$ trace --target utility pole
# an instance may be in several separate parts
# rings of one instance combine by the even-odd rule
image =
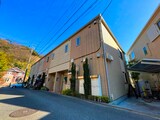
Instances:
[[[34,47],[31,48],[31,52],[29,56],[29,57],[25,71],[25,73],[23,81],[24,82],[27,74],[28,68],[29,65],[31,60],[32,54],[34,50]]]

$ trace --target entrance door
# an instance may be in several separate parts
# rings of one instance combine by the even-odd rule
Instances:
[[[54,80],[55,78],[55,74],[51,73],[53,74],[49,74],[48,80],[47,78],[45,85],[46,83],[46,87],[50,90],[48,91],[53,91]]]

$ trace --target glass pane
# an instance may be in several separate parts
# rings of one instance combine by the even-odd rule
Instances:
[[[157,25],[160,30],[160,20],[157,24]]]
[[[145,48],[144,46],[143,51],[145,55],[148,54],[146,47]]]
[[[79,46],[80,44],[80,38],[79,36],[76,40],[76,46]]]

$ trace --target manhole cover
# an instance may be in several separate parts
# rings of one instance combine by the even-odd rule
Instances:
[[[8,116],[13,117],[21,117],[30,115],[35,113],[36,111],[37,113],[37,110],[25,108],[26,109],[23,109],[17,110],[13,112]]]

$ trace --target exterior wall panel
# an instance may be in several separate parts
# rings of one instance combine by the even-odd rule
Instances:
[[[104,24],[101,24],[102,28],[102,32],[104,43],[104,54],[110,54],[113,58],[113,60],[111,61],[107,61],[107,66],[106,64],[108,75],[107,73],[108,77],[107,76],[108,80],[108,83],[110,87],[109,86],[110,98],[111,96],[112,100],[114,100],[120,97],[121,96],[126,95],[127,91],[125,88],[125,80],[126,82],[124,75],[125,77],[125,75],[121,69],[121,59],[119,55],[119,51],[121,51],[122,55],[123,56],[124,56],[122,51],[121,50],[121,49],[115,41],[113,36],[111,35],[107,29]],[[124,58],[123,61],[124,63]]]
[[[53,51],[52,51],[51,55],[54,54],[54,58],[51,57],[51,61],[49,67],[49,73],[52,73],[58,71],[67,70],[69,69],[70,55],[70,48],[71,50],[70,45],[70,41],[68,41],[64,43],[63,44]],[[65,53],[64,48],[65,50],[65,45],[68,45],[68,51],[69,52]]]
[[[95,81],[91,81],[94,86],[100,86],[102,90],[99,91],[102,91],[101,95],[108,96],[108,86],[111,86],[114,96],[113,100],[114,99],[119,98],[122,92],[124,93],[123,88],[121,88],[124,84],[121,68],[120,59],[119,61],[118,53],[117,49],[119,48],[121,50],[117,44],[115,40],[114,42],[113,37],[103,25],[101,22],[103,21],[100,15],[93,20],[77,32],[64,42],[48,54],[42,58],[44,62],[42,65],[40,61],[39,61],[32,66],[32,70],[34,74],[35,74],[39,73],[46,69],[48,76],[48,80],[47,78],[45,82],[48,87],[55,92],[60,93],[62,89],[68,88],[70,84],[69,79],[68,70],[71,69],[71,62],[72,58],[76,66],[77,73],[76,77],[78,78],[76,85],[76,90],[79,91],[80,76],[82,79],[83,75],[83,63],[84,59],[88,58],[89,67],[91,76],[97,76],[99,77],[93,79],[99,80],[99,82],[95,84]],[[107,76],[106,66],[106,60],[103,49],[104,46],[108,46],[109,50],[107,52],[113,53],[114,60],[114,64],[110,64],[108,63],[110,66],[108,71],[110,75],[109,79],[113,81],[109,84]],[[78,47],[76,44],[76,40],[79,36],[80,40],[80,44]],[[67,53],[65,53],[64,49],[67,44],[69,49]],[[66,75],[68,79],[67,83],[64,83],[64,77],[66,77]],[[46,60],[49,55],[50,57],[50,61],[46,64]],[[94,90],[94,94],[100,94]],[[104,39],[105,43],[104,45],[103,43],[103,37]],[[52,54],[54,54],[54,58],[52,58]],[[116,86],[119,90],[113,87]],[[101,29],[102,26],[102,31]]]
[[[79,70],[78,72],[78,76],[83,76],[83,60],[86,58],[88,58],[89,67],[90,71],[90,75],[100,75],[101,79],[102,93],[104,96],[108,96],[107,86],[106,75],[105,69],[104,66],[103,52],[102,49],[100,36],[99,25],[100,20],[98,19],[97,19],[93,21],[81,31],[73,36],[73,38],[71,38],[71,59],[74,59],[74,63],[75,63]],[[76,46],[76,38],[79,37],[81,38],[81,42],[80,46]],[[97,57],[97,53],[101,55],[100,56],[98,59]],[[95,23],[96,21],[96,25]]]

